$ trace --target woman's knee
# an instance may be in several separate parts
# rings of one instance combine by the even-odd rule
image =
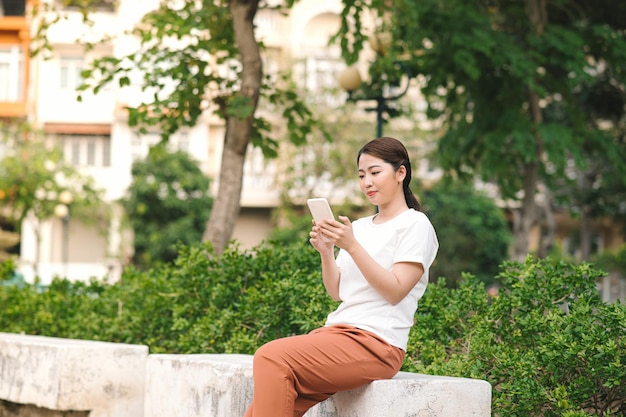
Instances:
[[[254,363],[257,364],[262,362],[265,363],[273,363],[277,364],[283,361],[281,360],[284,350],[279,342],[280,339],[274,340],[267,343],[258,348],[254,354]]]

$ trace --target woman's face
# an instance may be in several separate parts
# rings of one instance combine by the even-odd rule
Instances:
[[[360,186],[361,190],[367,197],[372,204],[379,206],[384,205],[399,197],[403,199],[402,183],[406,170],[402,165],[398,171],[394,171],[393,166],[381,159],[368,154],[362,154],[359,159],[358,164],[358,173],[360,180]]]

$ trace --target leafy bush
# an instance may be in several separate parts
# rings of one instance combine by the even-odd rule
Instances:
[[[15,261],[14,258],[10,257],[0,262],[0,282],[3,281],[9,280],[12,276],[17,266]]]
[[[626,410],[626,308],[622,303],[609,304],[603,303],[595,287],[596,279],[603,274],[586,264],[577,266],[561,262],[541,261],[529,257],[525,264],[505,263],[499,276],[502,286],[497,297],[489,298],[481,283],[474,277],[467,275],[458,290],[447,289],[443,281],[430,286],[420,306],[411,336],[406,369],[418,372],[479,378],[489,381],[493,388],[493,411],[495,416],[623,416]]]
[[[416,314],[403,370],[424,373],[485,379],[493,385],[493,416],[538,417],[622,416],[626,411],[626,308],[622,303],[602,303],[594,283],[603,274],[587,264],[579,265],[530,258],[524,263],[504,262],[497,278],[501,286],[498,296],[489,297],[482,281],[467,273],[457,289],[448,287],[443,279],[429,286]],[[323,323],[326,316],[336,305],[325,293],[321,279],[318,254],[308,243],[299,243],[291,246],[264,244],[250,251],[242,251],[234,245],[217,257],[207,245],[181,247],[176,262],[146,271],[127,269],[120,282],[112,285],[96,282],[85,284],[56,280],[42,293],[34,285],[23,288],[0,286],[0,331],[129,343],[146,344],[153,353],[253,353],[258,346],[275,338],[307,332]]]
[[[0,289],[0,331],[132,343],[147,344],[153,352],[188,353],[211,352],[217,353],[230,352],[253,353],[258,346],[274,338],[308,331],[322,324],[327,314],[336,304],[326,295],[321,279],[318,254],[307,242],[286,247],[262,245],[249,252],[241,251],[235,246],[229,248],[220,256],[216,256],[207,244],[181,248],[176,262],[145,271],[130,267],[123,274],[121,282],[111,285],[94,281],[89,284],[71,283],[63,279],[55,279],[44,293],[39,294],[33,285],[22,291],[14,289]]]

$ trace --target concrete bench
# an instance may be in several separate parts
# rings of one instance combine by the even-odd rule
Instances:
[[[150,355],[147,362],[145,417],[242,417],[252,398],[252,355],[199,354],[195,355]],[[462,378],[433,376],[401,372],[392,379],[377,381],[357,389],[338,393],[324,402],[315,406],[304,415],[306,417],[489,417],[491,413],[491,385],[486,381]]]
[[[68,415],[75,411],[82,411],[90,417],[138,417],[144,414],[145,375],[148,347],[146,346],[14,334],[0,333],[0,399],[5,406],[27,405],[49,410],[62,411],[57,415]],[[33,415],[26,413],[13,412],[17,415]],[[42,412],[37,415],[56,415]]]

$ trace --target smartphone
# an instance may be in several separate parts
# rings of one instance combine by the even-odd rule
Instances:
[[[313,198],[307,200],[307,204],[312,215],[316,223],[324,219],[334,219],[333,213],[327,199],[323,198]],[[330,241],[326,237],[322,235],[322,240],[326,242]]]

